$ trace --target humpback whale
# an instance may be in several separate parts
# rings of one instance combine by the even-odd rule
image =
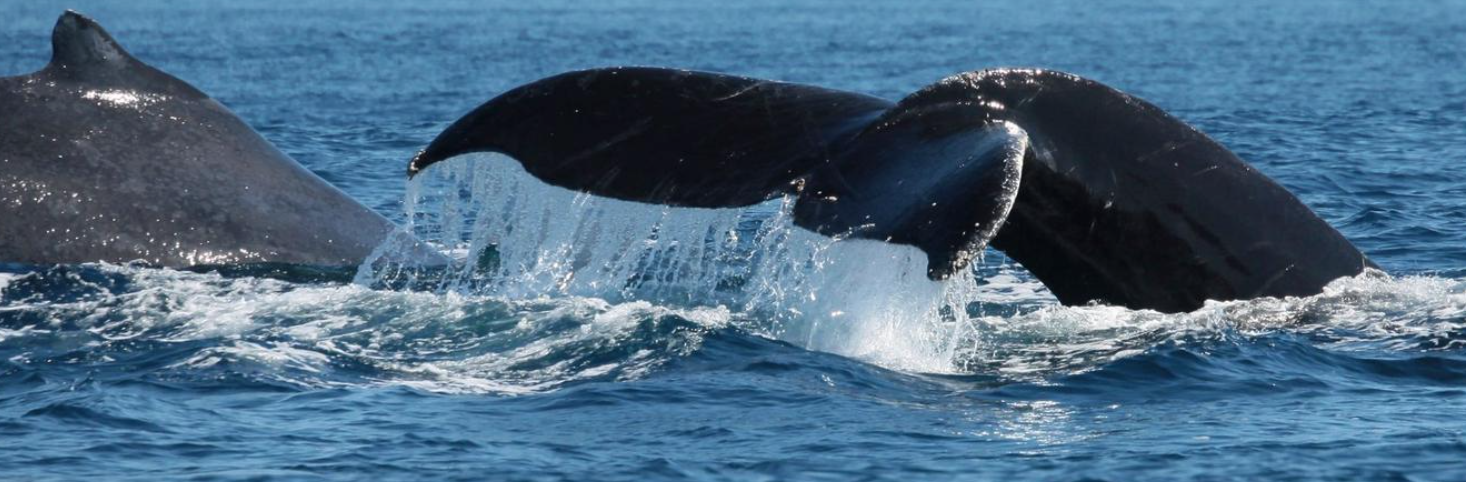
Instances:
[[[248,263],[281,263],[323,266],[358,265],[394,228],[388,220],[345,195],[279,151],[225,107],[192,86],[135,59],[93,20],[70,10],[59,18],[52,35],[53,57],[48,65],[33,74],[0,78],[0,261],[38,264],[139,261],[170,267]]]
[[[560,74],[515,88],[483,104],[452,124],[410,162],[409,175],[462,153],[493,151],[518,159],[529,173],[550,184],[622,200],[705,208],[744,206],[791,195],[795,225],[821,234],[915,246],[927,255],[929,279],[942,280],[965,268],[989,245],[1023,265],[1065,304],[1103,303],[1168,312],[1195,310],[1206,301],[1317,294],[1329,282],[1376,266],[1288,191],[1201,132],[1143,100],[1077,75],[1034,69],[989,69],[951,76],[896,102],[853,92],[706,72],[637,67],[597,69]],[[393,229],[392,224],[291,160],[223,106],[197,89],[132,57],[94,21],[69,10],[55,25],[52,62],[33,74],[0,78],[0,261],[42,264],[137,260],[168,267],[252,263],[338,266],[359,264]]]
[[[1145,101],[1092,80],[1061,72],[1031,69],[991,69],[953,75],[896,102],[857,93],[714,73],[638,67],[597,69],[560,74],[515,88],[486,102],[450,125],[409,163],[409,176],[445,159],[471,152],[499,152],[518,160],[529,173],[550,184],[617,199],[691,207],[741,207],[779,196],[795,196],[794,224],[818,233],[916,246],[928,256],[928,277],[940,281],[963,269],[989,244],[1026,268],[1064,304],[1102,303],[1167,312],[1193,311],[1207,301],[1318,294],[1329,281],[1361,273],[1375,264],[1291,193],[1203,133]]]

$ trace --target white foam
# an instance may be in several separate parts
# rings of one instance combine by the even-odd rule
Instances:
[[[732,315],[722,307],[677,309],[639,301],[613,303],[594,298],[567,297],[540,301],[512,301],[476,295],[374,290],[358,285],[297,284],[262,278],[225,278],[218,275],[102,264],[89,267],[130,279],[124,292],[102,291],[73,301],[35,300],[8,307],[16,311],[42,315],[43,324],[0,329],[0,342],[27,344],[27,340],[60,336],[104,350],[103,345],[141,339],[168,343],[213,342],[188,358],[172,365],[169,370],[192,371],[219,369],[305,386],[360,384],[408,385],[425,390],[448,392],[486,392],[510,394],[548,390],[579,379],[639,377],[672,358],[692,353],[701,345],[703,333],[728,326]],[[336,373],[337,361],[369,367],[367,380],[354,373]],[[685,329],[664,329],[672,321],[691,324]],[[640,347],[629,356],[618,355],[627,344]]]
[[[692,209],[605,199],[550,186],[528,175],[518,163],[504,156],[480,155],[441,164],[417,177],[405,204],[414,234],[461,256],[464,265],[442,274],[436,283],[442,290],[514,299],[578,296],[622,301],[646,300],[680,306],[721,305],[746,316],[745,329],[814,349],[854,356],[903,370],[949,372],[957,334],[964,327],[967,304],[983,299],[972,272],[964,272],[943,283],[926,279],[926,257],[916,248],[863,240],[836,240],[794,227],[789,214],[793,200],[784,197],[743,209]],[[419,273],[373,259],[374,271],[357,279],[369,283]],[[1046,290],[1024,287],[1002,295],[1047,297]],[[497,256],[497,263],[479,263],[486,256]]]
[[[771,330],[766,335],[908,371],[993,374],[1037,378],[1082,371],[1140,353],[1159,343],[1193,335],[1209,337],[1221,332],[1250,336],[1283,330],[1306,333],[1324,350],[1460,350],[1466,328],[1466,282],[1426,277],[1391,279],[1370,275],[1338,280],[1318,296],[1212,303],[1193,313],[1165,314],[1106,306],[1066,307],[1013,294],[1039,291],[1017,273],[997,289],[1004,301],[973,317],[929,309],[985,296],[992,284],[969,290],[924,280],[908,257],[852,243],[850,252],[826,251],[831,256],[808,282],[821,290],[787,292],[785,311],[760,318],[725,307],[677,307],[641,300],[619,301],[571,296],[519,301],[473,294],[374,290],[354,285],[317,285],[109,265],[94,268],[129,279],[125,290],[75,298],[10,300],[7,314],[37,321],[29,325],[9,324],[0,331],[0,344],[30,348],[15,358],[25,363],[32,351],[68,345],[103,351],[126,350],[137,340],[204,344],[208,346],[170,368],[184,372],[226,370],[304,386],[361,385],[405,385],[430,391],[515,394],[551,390],[582,379],[639,379],[668,361],[697,352],[709,332],[734,327]],[[862,279],[908,284],[862,286]],[[1014,313],[1005,311],[1014,306],[1039,306]],[[893,286],[903,291],[897,296],[881,292]],[[361,367],[342,374],[340,366]]]
[[[462,256],[463,265],[442,275],[441,290],[514,300],[586,296],[620,302],[643,300],[671,306],[726,306],[745,330],[815,349],[851,356],[900,370],[943,373],[997,370],[1011,374],[1049,373],[1134,355],[1154,333],[1202,329],[1295,326],[1298,318],[1320,313],[1342,325],[1359,322],[1379,330],[1390,324],[1378,312],[1360,313],[1355,298],[1372,292],[1367,308],[1405,311],[1407,304],[1445,302],[1437,314],[1452,314],[1466,303],[1446,295],[1439,279],[1386,280],[1368,276],[1338,281],[1319,297],[1209,304],[1194,313],[1171,315],[1106,306],[1058,307],[1046,288],[1003,258],[979,267],[983,277],[967,271],[941,283],[925,279],[925,257],[915,248],[861,240],[833,240],[792,226],[789,198],[740,209],[689,209],[604,199],[549,186],[528,175],[517,162],[502,156],[480,154],[441,164],[419,176],[406,202],[413,232]],[[399,274],[390,264],[359,279],[377,281]],[[496,249],[499,263],[478,264],[477,259]]]
[[[384,246],[359,272],[360,285],[321,285],[109,265],[94,268],[129,279],[124,291],[71,279],[100,295],[37,300],[0,298],[0,312],[40,321],[30,326],[5,326],[0,342],[44,346],[76,327],[97,344],[143,339],[171,342],[217,341],[174,368],[180,370],[252,370],[287,382],[311,385],[342,383],[399,384],[432,391],[522,393],[549,390],[577,380],[642,377],[670,359],[697,351],[707,332],[732,327],[814,349],[846,355],[898,370],[932,373],[977,373],[1040,377],[1085,370],[1139,353],[1167,339],[1220,330],[1248,334],[1290,329],[1315,333],[1327,349],[1459,349],[1466,322],[1466,283],[1425,277],[1395,279],[1369,274],[1334,282],[1316,297],[1212,303],[1193,313],[1165,314],[1106,306],[1060,307],[1036,280],[998,255],[944,283],[927,280],[924,255],[913,248],[859,240],[837,241],[792,227],[785,198],[735,210],[681,209],[595,198],[542,184],[507,159],[489,157],[467,163],[449,162],[421,174],[407,201],[413,232],[451,253],[460,265],[448,271],[417,271],[395,262],[391,245]],[[433,290],[377,290],[369,286],[390,280]],[[41,274],[0,274],[0,297],[22,277]],[[368,366],[367,376],[336,373],[339,364]],[[686,319],[692,328],[659,324]],[[493,246],[498,260],[484,259]]]

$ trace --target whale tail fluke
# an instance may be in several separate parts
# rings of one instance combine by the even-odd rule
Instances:
[[[862,94],[719,74],[655,68],[609,68],[566,73],[519,87],[486,103],[454,123],[413,160],[408,171],[413,174],[443,159],[470,152],[500,152],[519,160],[531,174],[550,184],[618,199],[694,207],[725,207],[755,204],[790,190],[790,183],[829,159],[829,149],[890,107],[889,102]]]
[[[995,234],[1015,199],[1026,135],[1014,125],[994,120],[986,113],[950,103],[897,104],[857,93],[711,73],[651,68],[612,68],[567,73],[528,84],[493,99],[454,123],[413,160],[408,171],[413,174],[439,161],[464,153],[489,151],[507,154],[522,163],[528,172],[549,184],[617,199],[692,207],[733,207],[753,204],[784,194],[796,194],[795,224],[826,235],[863,238],[917,246],[929,255],[929,277],[940,280],[967,266]]]
[[[1027,69],[996,69],[964,73],[941,80],[895,103],[849,92],[716,74],[652,68],[621,68],[573,72],[531,83],[489,101],[449,127],[410,164],[410,174],[457,154],[494,150],[518,159],[530,173],[550,184],[618,199],[683,206],[722,207],[749,205],[782,194],[795,194],[794,223],[815,232],[917,246],[928,255],[928,277],[941,280],[965,268],[989,243],[1029,269],[1065,304],[1100,302],[1165,311],[1187,311],[1213,300],[1315,294],[1331,280],[1357,274],[1372,264],[1348,241],[1286,190],[1209,137],[1151,104],[1094,81],[1059,72]]]
[[[904,101],[841,146],[833,161],[810,174],[796,201],[793,215],[796,225],[826,235],[876,240],[919,247],[928,257],[928,278],[942,280],[965,268],[987,247],[1004,223],[1018,195],[1023,160],[1028,147],[1028,134],[1014,124],[990,119],[983,112],[954,103],[912,103]]]

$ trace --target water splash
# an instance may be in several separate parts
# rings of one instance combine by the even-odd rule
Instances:
[[[1001,283],[1020,274],[1000,271],[988,274],[983,296],[1001,295],[965,312],[906,313],[882,304],[949,307],[970,297],[944,288],[892,296],[856,286],[835,296],[798,300],[806,315],[789,314],[779,333],[752,331],[775,324],[726,307],[676,307],[639,300],[612,301],[593,297],[565,296],[517,300],[451,291],[378,290],[355,284],[305,283],[118,265],[89,265],[0,273],[0,350],[13,366],[65,365],[150,368],[115,370],[116,376],[190,383],[239,383],[294,387],[403,385],[431,391],[514,394],[545,391],[587,381],[641,379],[672,361],[698,355],[706,338],[738,339],[752,332],[910,372],[945,373],[1038,382],[1104,369],[1132,356],[1153,361],[1160,346],[1199,346],[1182,350],[1197,355],[1281,336],[1306,342],[1309,348],[1350,363],[1390,353],[1394,356],[1453,356],[1466,346],[1466,282],[1432,277],[1388,278],[1376,274],[1338,280],[1318,296],[1211,303],[1194,313],[1165,314],[1106,306],[1060,306],[1031,296],[1031,282]],[[848,274],[837,269],[824,272],[836,280]],[[853,312],[822,312],[837,304]]]
[[[425,271],[383,258],[365,264],[357,282],[375,286],[399,286],[507,300],[546,300],[566,297],[726,310],[737,328],[811,349],[846,355],[898,370],[931,373],[1000,373],[1017,379],[1081,372],[1198,331],[1247,333],[1303,327],[1317,336],[1340,336],[1332,346],[1350,347],[1350,336],[1377,344],[1411,315],[1409,302],[1463,305],[1438,278],[1393,280],[1376,272],[1338,281],[1317,297],[1210,303],[1196,312],[1172,315],[1107,306],[1060,307],[1038,281],[998,254],[943,283],[926,279],[925,257],[914,248],[864,240],[826,238],[793,226],[789,213],[792,201],[784,197],[741,209],[692,209],[606,199],[546,185],[525,172],[517,162],[499,155],[475,155],[442,164],[420,175],[410,188],[406,204],[411,233],[452,253],[458,261],[450,270]],[[1421,336],[1447,336],[1436,344],[1456,344],[1455,331],[1433,315],[1423,329],[1435,335],[1414,333],[1395,343],[1418,343]]]
[[[405,203],[410,232],[452,254],[458,261],[454,268],[429,272],[401,263],[371,259],[356,280],[370,286],[396,286],[515,299],[542,299],[566,296],[599,298],[614,302],[641,300],[672,306],[720,306],[740,315],[741,328],[813,349],[844,354],[912,371],[949,372],[959,327],[968,320],[969,305],[981,302],[978,275],[968,270],[943,283],[926,279],[926,258],[916,248],[864,240],[827,238],[795,227],[790,216],[793,199],[785,197],[738,209],[679,208],[601,198],[548,185],[528,175],[516,161],[500,155],[473,155],[445,163],[423,173],[412,183]]]
[[[563,298],[550,301],[510,301],[452,293],[375,290],[352,284],[304,284],[254,277],[230,278],[215,274],[105,264],[53,268],[22,274],[5,273],[0,291],[0,353],[13,353],[10,363],[45,365],[56,360],[147,369],[123,370],[123,377],[191,383],[230,383],[311,388],[344,386],[403,385],[431,391],[511,394],[543,391],[582,381],[639,378],[659,365],[697,350],[705,334],[727,327],[730,317],[724,309],[670,309],[643,302],[612,303],[592,298]]]

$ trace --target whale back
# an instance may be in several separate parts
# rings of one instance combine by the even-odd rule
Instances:
[[[392,228],[389,221],[351,199],[283,154],[226,108],[192,86],[133,58],[99,24],[73,11],[60,17],[53,33],[53,59],[44,69],[28,75],[0,78],[0,261],[36,263],[122,262],[139,260],[166,267],[251,262],[272,262],[332,266],[359,263]]]

